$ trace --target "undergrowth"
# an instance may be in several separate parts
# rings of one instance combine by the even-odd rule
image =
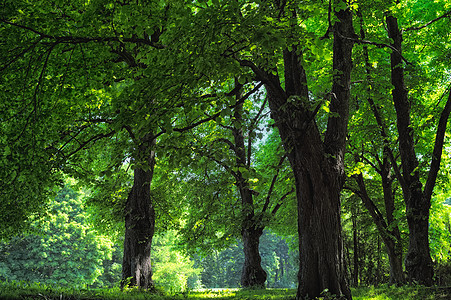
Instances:
[[[128,289],[123,291],[118,288],[106,289],[91,289],[65,288],[37,283],[13,282],[0,282],[0,299],[6,299],[10,300],[19,299],[74,300],[114,299],[139,300],[143,299],[160,300],[167,300],[171,299],[178,300],[203,300],[207,299],[224,300],[291,300],[295,298],[296,290],[292,289],[268,289],[264,290],[252,289],[207,289],[203,290],[166,294],[159,292],[155,293],[151,293],[135,289]],[[440,300],[451,299],[451,287],[436,287],[428,288],[420,286],[406,286],[402,287],[386,286],[378,287],[361,287],[352,289],[353,299],[359,300],[416,299],[438,299]],[[333,298],[325,297],[318,300],[328,300]]]

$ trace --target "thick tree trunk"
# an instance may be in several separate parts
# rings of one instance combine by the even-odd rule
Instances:
[[[143,154],[148,155],[148,164],[145,168],[137,167],[134,171],[134,181],[133,186],[126,203],[125,214],[125,235],[121,287],[130,286],[136,286],[143,289],[153,289],[151,262],[151,246],[154,233],[155,219],[155,214],[150,195],[150,187],[153,175],[155,160],[155,156],[154,152],[150,150],[150,146],[146,147],[143,146],[139,148]]]
[[[425,285],[432,285],[433,271],[433,263],[430,255],[428,235],[430,199],[425,196],[422,190],[422,186],[418,169],[418,162],[415,151],[415,144],[413,136],[413,131],[410,122],[410,103],[404,81],[404,70],[402,66],[402,35],[399,29],[396,17],[388,15],[386,19],[389,37],[394,41],[392,45],[397,51],[391,52],[391,80],[394,87],[392,94],[397,116],[397,126],[399,137],[399,147],[401,156],[403,173],[402,179],[403,181],[402,185],[406,209],[409,232],[409,245],[405,263],[409,281],[415,281]]]
[[[422,209],[415,205],[410,205],[407,209],[407,218],[409,230],[409,245],[405,263],[409,282],[418,282],[427,286],[431,286],[433,283],[433,263],[430,254],[428,235],[429,217],[429,206],[427,206]]]
[[[344,295],[348,298],[351,298],[345,274],[346,274],[341,230],[340,203],[340,183],[336,174],[321,150],[318,143],[312,143],[313,137],[306,137],[308,142],[304,143],[305,147],[296,147],[299,154],[292,163],[296,182],[298,203],[298,224],[300,244],[299,246],[300,256],[299,284],[297,298],[312,297],[320,296],[326,288],[332,294],[339,296]]]
[[[339,20],[334,25],[333,67],[334,73],[330,107],[332,113],[328,121],[327,130],[323,141],[314,120],[315,110],[309,107],[309,96],[305,71],[302,66],[300,56],[294,51],[284,51],[285,83],[285,91],[281,88],[278,76],[265,74],[268,101],[272,116],[278,129],[294,173],[298,206],[298,225],[300,258],[299,281],[297,299],[320,297],[326,289],[329,293],[351,299],[351,294],[346,277],[346,272],[341,231],[340,202],[340,195],[344,178],[344,157],[347,129],[350,91],[350,75],[352,68],[351,58],[353,43],[348,37],[355,37],[352,24],[352,17],[349,10],[335,12]]]
[[[282,87],[279,76],[261,69],[250,61],[240,60],[241,65],[249,67],[253,70],[257,78],[265,84],[271,115],[278,129],[295,178],[296,194],[298,202],[298,223],[300,258],[299,282],[297,299],[308,297],[319,297],[326,288],[329,293],[352,299],[346,276],[346,272],[341,231],[340,204],[340,195],[344,179],[344,159],[349,111],[350,85],[350,76],[352,68],[352,56],[353,40],[355,36],[350,9],[334,12],[338,19],[334,24],[333,65],[333,80],[330,103],[330,112],[326,132],[323,140],[314,120],[320,106],[313,107],[310,101],[306,74],[301,62],[302,52],[294,45],[292,50],[283,50],[284,66],[284,87]],[[294,20],[296,15],[292,12]]]
[[[247,227],[242,230],[243,249],[245,258],[242,273],[241,279],[241,283],[242,287],[255,287],[264,288],[267,275],[263,269],[261,265],[261,257],[259,251],[259,241],[261,236],[263,232],[263,228],[257,228]]]

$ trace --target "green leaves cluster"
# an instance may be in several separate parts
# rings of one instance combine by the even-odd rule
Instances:
[[[113,241],[106,236],[101,235],[92,228],[87,221],[88,217],[87,213],[83,211],[83,198],[68,185],[60,191],[55,199],[49,205],[46,218],[33,223],[34,231],[39,233],[18,236],[0,245],[0,279],[8,281],[17,281],[40,282],[46,284],[76,287],[97,286],[114,286],[119,279],[117,275],[121,266],[111,261],[116,248]],[[116,277],[111,275],[115,273]]]

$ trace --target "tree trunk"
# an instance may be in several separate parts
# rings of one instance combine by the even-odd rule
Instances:
[[[391,239],[386,241],[384,238],[384,243],[386,247],[389,259],[390,269],[390,284],[400,285],[404,283],[404,276],[402,260],[402,254],[399,253],[399,246],[403,246],[395,243]]]
[[[381,173],[385,207],[386,212],[387,224],[386,233],[381,232],[385,246],[386,246],[390,265],[390,284],[401,285],[405,283],[402,260],[403,254],[403,250],[400,230],[398,226],[393,224],[395,223],[394,214],[395,208],[394,197],[392,189],[392,182],[390,174],[390,165],[387,158],[388,154],[385,154],[381,168]],[[388,152],[388,149],[383,151]]]
[[[242,272],[241,283],[242,287],[255,287],[264,288],[267,275],[263,269],[261,265],[261,257],[259,251],[259,241],[261,236],[263,232],[263,228],[256,228],[248,227],[242,229],[243,249],[245,259]]]
[[[254,71],[256,78],[265,84],[271,115],[278,129],[294,175],[298,205],[298,224],[300,259],[299,282],[297,299],[308,297],[318,297],[327,289],[329,293],[352,299],[346,276],[346,272],[341,231],[340,202],[340,195],[345,177],[344,170],[344,155],[346,147],[347,124],[349,116],[350,76],[352,68],[352,56],[353,40],[356,36],[353,28],[351,11],[347,9],[336,12],[337,20],[334,24],[333,63],[333,81],[330,102],[330,112],[324,142],[314,120],[316,114],[321,106],[313,107],[310,101],[306,75],[302,63],[302,53],[295,44],[291,50],[283,50],[284,70],[284,87],[282,87],[279,76],[260,68],[248,60],[239,60],[242,66],[250,67]],[[296,14],[292,10],[293,20],[296,20]]]
[[[308,143],[304,143],[307,149],[303,149],[297,153],[301,153],[302,157],[297,157],[294,164],[298,203],[298,224],[300,244],[299,246],[300,256],[299,284],[297,298],[312,297],[320,296],[326,288],[332,294],[339,296],[344,295],[351,299],[347,281],[345,277],[346,272],[345,268],[341,230],[340,203],[340,186],[337,180],[338,176],[331,167],[320,149],[316,147],[307,138]]]
[[[392,92],[393,100],[397,115],[397,126],[399,137],[399,147],[401,156],[403,173],[401,185],[403,189],[404,198],[406,205],[406,209],[409,232],[409,245],[405,263],[409,281],[415,281],[428,286],[432,285],[433,271],[433,263],[430,255],[428,235],[430,200],[424,194],[422,190],[422,185],[418,168],[418,161],[415,151],[415,144],[413,134],[413,130],[410,123],[410,103],[404,81],[404,71],[402,65],[402,35],[399,29],[396,17],[389,15],[386,18],[389,37],[393,40],[392,46],[398,51],[392,51],[390,56],[391,60],[391,78],[394,88]]]
[[[398,285],[404,283],[404,278],[402,266],[402,243],[401,243],[399,230],[397,226],[390,230],[390,224],[394,223],[392,207],[394,199],[391,190],[391,186],[385,186],[384,191],[384,198],[386,203],[387,223],[384,219],[382,214],[371,199],[368,194],[362,173],[358,175],[354,177],[359,187],[359,191],[356,192],[362,200],[373,220],[386,247],[389,258],[390,266],[390,283]],[[384,174],[383,170],[380,175]],[[386,181],[383,185],[387,184]],[[384,183],[384,178],[382,180]]]
[[[352,17],[349,9],[336,12],[338,19],[334,26],[333,64],[334,74],[330,107],[331,113],[323,143],[321,135],[313,119],[317,110],[309,108],[309,96],[305,71],[301,64],[301,58],[296,49],[284,51],[285,83],[285,91],[281,88],[279,77],[268,73],[264,74],[268,100],[272,116],[278,129],[294,173],[298,206],[298,222],[300,261],[300,267],[298,276],[299,284],[296,299],[303,299],[307,297],[319,297],[327,289],[329,293],[351,299],[351,293],[347,282],[341,230],[340,195],[344,178],[344,156],[347,130],[350,90],[350,75],[352,68],[352,52],[353,42],[346,37],[355,37],[352,24]]]
[[[352,218],[353,234],[353,241],[354,249],[353,262],[354,268],[352,276],[353,282],[356,287],[359,285],[359,249],[357,225],[357,216],[356,216],[354,211],[352,210],[351,214],[353,214]]]
[[[241,210],[243,218],[241,231],[243,243],[243,250],[245,258],[242,272],[241,281],[242,287],[253,287],[264,288],[267,275],[261,266],[261,257],[259,251],[259,240],[263,232],[264,227],[258,224],[258,220],[254,219],[254,204],[253,195],[248,180],[241,171],[244,169],[249,170],[250,164],[246,155],[246,150],[243,131],[244,125],[242,116],[243,110],[243,105],[241,104],[234,109],[234,124],[241,124],[234,127],[232,131],[234,138],[234,151],[236,155],[236,165],[238,169],[235,173],[236,185],[240,193],[241,201]]]
[[[140,145],[140,154],[148,156],[147,165],[143,167],[137,166],[134,171],[134,182],[126,203],[125,214],[125,235],[121,287],[130,286],[136,286],[143,289],[153,289],[151,262],[151,246],[154,233],[155,219],[155,214],[150,195],[150,187],[153,175],[155,160],[155,153],[150,149],[152,145]]]
[[[297,107],[277,95],[278,91],[267,85],[267,94],[272,114],[278,128],[294,174],[298,204],[298,225],[300,260],[298,279],[299,283],[297,295],[297,299],[303,299],[307,297],[318,297],[327,289],[331,294],[344,295],[347,299],[351,299],[351,294],[345,277],[346,273],[343,252],[343,245],[341,231],[340,202],[340,196],[343,174],[343,165],[337,164],[337,160],[327,155],[319,131],[314,122],[304,125],[309,112],[302,111]],[[290,61],[293,53],[285,53],[286,62]],[[301,76],[304,70],[299,65]],[[286,80],[290,77],[286,76]]]

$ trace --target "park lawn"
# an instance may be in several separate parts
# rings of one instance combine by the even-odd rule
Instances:
[[[159,294],[152,294],[134,289],[122,291],[118,288],[108,289],[85,289],[54,287],[38,284],[30,284],[17,282],[9,283],[0,283],[0,299],[27,299],[68,300],[111,299],[138,300],[142,299],[159,300],[180,300],[184,299],[193,300],[203,300],[207,299],[224,300],[287,300],[295,298],[296,289],[277,289],[255,290],[231,289],[207,289],[199,291],[194,291],[177,293],[173,293],[169,295]],[[381,287],[361,287],[352,289],[353,299],[360,300],[415,299],[451,299],[451,287],[446,288],[440,287],[427,288],[420,286],[394,287],[383,286]],[[319,299],[327,300],[332,298],[324,297]]]

